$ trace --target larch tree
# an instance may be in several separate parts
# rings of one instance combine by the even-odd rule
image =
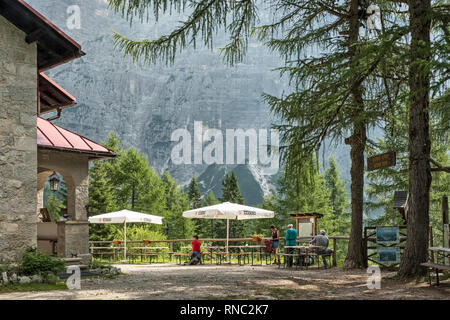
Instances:
[[[103,161],[96,161],[94,165],[89,170],[89,203],[88,212],[89,216],[107,213],[115,210],[115,203],[112,189],[112,185],[108,178],[106,167],[106,163]],[[113,240],[113,236],[115,231],[115,226],[108,224],[100,225],[102,224],[89,224],[89,235],[91,240]]]
[[[188,196],[184,192],[181,187],[177,185],[175,181],[166,170],[161,178],[165,197],[165,203],[163,224],[164,232],[168,239],[181,239],[193,236],[194,226],[191,219],[187,219],[182,216],[182,212],[190,209]]]
[[[210,191],[202,200],[202,206],[209,206],[214,205],[219,203],[213,191]],[[208,221],[208,226],[206,229],[205,233],[208,237],[213,238],[218,237],[218,235],[215,228],[216,224],[214,219],[210,219],[210,221]]]
[[[227,173],[222,183],[223,190],[221,200],[223,202],[229,202],[233,203],[244,204],[244,199],[241,193],[236,175],[235,175],[234,171],[230,174]],[[236,238],[244,237],[246,232],[246,226],[248,225],[247,221],[243,221],[231,220],[230,223],[230,236]]]
[[[199,208],[201,205],[201,194],[199,189],[198,184],[195,178],[196,177],[193,177],[189,186],[188,195],[190,202],[191,209]]]
[[[408,185],[409,193],[407,223],[407,239],[404,253],[401,260],[399,271],[399,276],[411,276],[426,272],[419,264],[427,260],[428,253],[430,196],[430,190],[432,179],[431,163],[438,164],[431,157],[432,140],[430,134],[430,99],[434,97],[435,109],[440,118],[438,122],[443,133],[442,137],[449,136],[444,132],[448,125],[448,111],[449,99],[448,88],[450,65],[449,61],[450,53],[449,39],[450,5],[448,1],[434,0],[385,0],[379,1],[387,19],[382,18],[382,23],[387,22],[383,27],[388,32],[401,29],[405,30],[397,40],[397,50],[392,51],[392,60],[404,62],[398,66],[404,66],[404,71],[396,72],[400,70],[391,64],[389,70],[383,75],[383,79],[391,78],[395,87],[403,91],[400,100],[408,105]],[[392,22],[394,17],[401,17],[402,21],[398,23]]]
[[[333,229],[328,231],[329,233],[336,234],[345,234],[348,232],[347,227],[347,210],[347,192],[345,189],[345,185],[344,181],[340,177],[340,173],[338,169],[338,165],[334,157],[329,158],[329,168],[325,170],[324,177],[326,182],[326,186],[329,191],[329,205],[331,208],[331,217],[332,225]]]
[[[194,209],[202,207],[201,206],[201,201],[202,203],[201,194],[196,180],[194,176],[189,184],[188,191],[188,195],[187,193],[190,203],[190,209]],[[207,233],[206,228],[208,227],[207,223],[208,221],[204,219],[195,219],[193,220],[194,226],[194,231],[197,235],[202,236],[203,236]]]

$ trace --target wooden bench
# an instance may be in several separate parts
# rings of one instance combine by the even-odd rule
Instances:
[[[214,254],[219,257],[219,263],[215,262],[218,264],[221,264],[222,262],[223,257],[228,255],[229,256],[237,256],[238,258],[238,264],[241,265],[241,259],[243,259],[245,265],[245,257],[247,257],[247,260],[249,264],[250,262],[250,258],[249,260],[250,253],[243,253],[245,252],[239,253],[233,253],[219,252],[215,252]]]
[[[318,252],[317,256],[318,264],[318,268],[320,268],[320,258],[322,258],[324,260],[328,258],[328,267],[324,262],[324,267],[326,268],[330,268],[331,266],[331,259],[333,254],[333,250],[332,252],[324,254],[319,254]]]
[[[283,256],[283,265],[285,269],[287,266],[287,261],[286,257],[294,259],[294,258],[299,256],[300,255],[296,254],[280,253],[278,253],[279,260],[281,256],[282,258]],[[278,265],[278,268],[280,268],[282,264],[280,262]],[[293,263],[295,262],[293,261],[292,261]]]
[[[436,285],[439,285],[439,271],[450,271],[450,266],[431,262],[427,262],[425,263],[421,263],[420,265],[427,268],[428,276],[429,280],[429,284],[432,285],[431,274],[431,270],[435,270],[436,274]]]
[[[174,256],[177,262],[179,259],[179,264],[182,264],[182,257],[191,256],[191,254],[187,253],[171,253],[171,256]]]

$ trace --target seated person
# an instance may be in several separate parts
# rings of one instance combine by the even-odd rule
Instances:
[[[67,209],[63,209],[62,212],[63,212],[63,216],[61,217],[59,221],[68,221],[72,218],[68,215]]]
[[[201,262],[201,243],[198,239],[198,237],[196,234],[193,238],[192,245],[192,251],[191,260],[189,264],[197,264],[197,263]]]
[[[325,230],[320,230],[320,234],[314,237],[310,243],[310,244],[315,245],[321,247],[316,252],[320,255],[327,255],[332,253],[333,251],[330,249],[328,249],[329,241],[328,237],[324,234],[326,234]],[[325,267],[329,267],[325,257],[323,257],[323,260]]]

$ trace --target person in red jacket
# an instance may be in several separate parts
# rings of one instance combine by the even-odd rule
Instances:
[[[198,239],[198,237],[196,234],[193,238],[192,245],[192,254],[190,264],[196,264],[200,262],[201,260],[201,243]]]

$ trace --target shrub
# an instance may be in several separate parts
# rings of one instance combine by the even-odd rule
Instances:
[[[110,269],[112,266],[109,264],[101,262],[94,260],[92,262],[91,268],[94,269]]]
[[[3,277],[3,273],[6,273],[7,277],[9,277],[13,275],[13,274],[17,274],[17,266],[16,266],[11,263],[3,263],[5,264],[0,264],[0,284],[1,284]]]
[[[151,230],[149,226],[145,225],[131,225],[127,230],[127,240],[138,240],[142,241],[149,240],[153,241],[160,240],[167,240],[166,236],[160,232]],[[115,235],[115,239],[124,239],[124,233],[123,229],[117,229]],[[161,246],[161,243],[154,243],[150,242],[149,246]],[[137,246],[142,246],[142,244],[137,244]]]
[[[51,256],[47,254],[42,252],[36,248],[28,248],[25,252],[23,256],[22,260],[18,268],[18,274],[26,276],[37,275],[37,274],[45,276],[49,274],[55,274],[60,273],[65,271],[65,265],[64,261],[56,259]]]

